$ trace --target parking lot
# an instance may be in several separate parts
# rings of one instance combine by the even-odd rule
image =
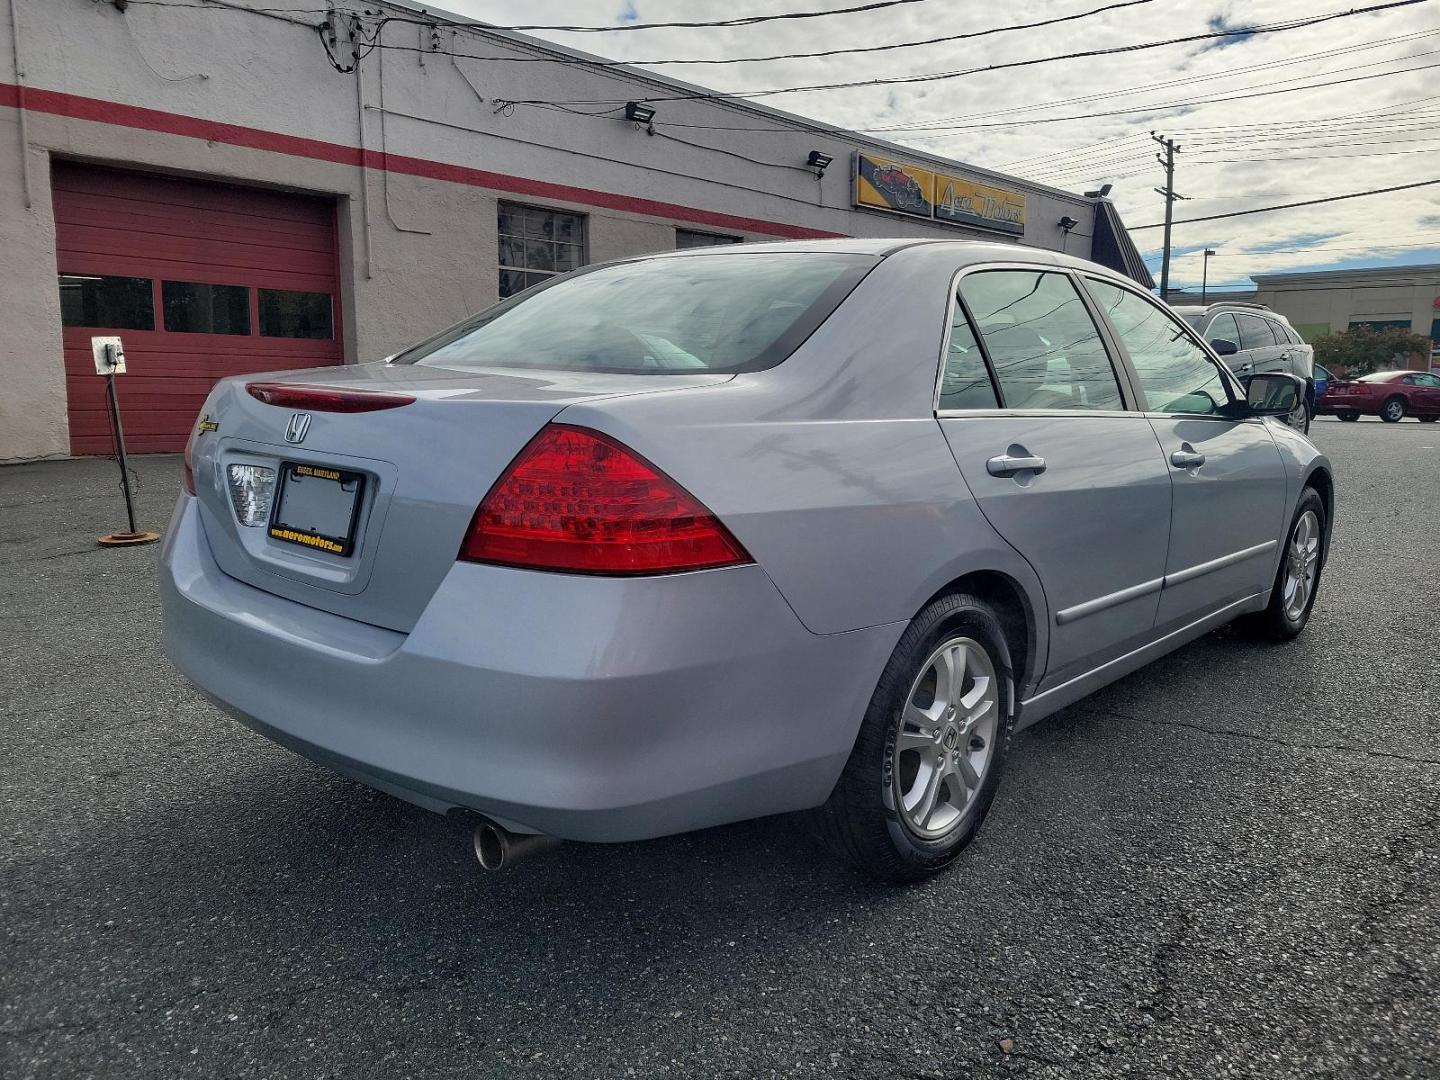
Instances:
[[[470,855],[468,829],[338,778],[225,719],[173,674],[162,654],[153,570],[157,547],[102,551],[93,539],[125,525],[112,461],[61,461],[0,468],[0,804],[4,961],[0,971],[0,1073],[7,1077],[522,1077],[1411,1076],[1440,1075],[1440,679],[1435,661],[1440,540],[1440,428],[1322,420],[1313,435],[1336,464],[1339,510],[1332,555],[1309,630],[1292,646],[1253,646],[1221,630],[1021,735],[986,830],[950,874],[909,890],[871,885],[815,850],[783,817],[632,846],[569,846],[499,876],[485,876]],[[142,526],[161,528],[179,481],[178,457],[138,458]]]

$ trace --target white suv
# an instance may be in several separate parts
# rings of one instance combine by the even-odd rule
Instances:
[[[1314,350],[1304,342],[1285,317],[1261,305],[1231,302],[1204,306],[1178,306],[1174,308],[1215,350],[1242,381],[1252,374],[1264,372],[1287,372],[1304,380],[1306,389],[1303,407],[1286,419],[1292,426],[1307,432],[1314,413]]]

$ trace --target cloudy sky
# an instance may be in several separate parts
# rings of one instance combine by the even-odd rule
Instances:
[[[1282,32],[1172,45],[1108,57],[1071,60],[912,85],[866,87],[765,97],[764,103],[963,160],[1081,191],[1107,182],[1128,225],[1161,221],[1164,201],[1152,189],[1163,182],[1150,131],[1173,135],[1181,145],[1175,188],[1191,200],[1177,205],[1177,220],[1440,177],[1440,0]],[[1151,0],[1049,27],[879,52],[752,63],[660,66],[664,74],[729,92],[966,69],[1038,57],[1277,23],[1379,2],[1369,0]],[[1210,284],[1247,283],[1250,274],[1343,266],[1440,262],[1440,187],[1255,216],[1176,226],[1173,284],[1199,284],[1202,248],[1211,247]],[[888,9],[743,27],[534,34],[616,59],[729,58],[856,48],[913,41],[1088,12],[1123,0],[1013,0],[1005,4],[911,0]],[[636,22],[709,20],[855,6],[860,0],[447,0],[439,6],[500,25],[541,24],[620,26]],[[1159,229],[1136,232],[1136,242],[1158,272]]]

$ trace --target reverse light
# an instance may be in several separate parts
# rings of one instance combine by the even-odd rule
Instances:
[[[668,476],[616,440],[590,429],[551,423],[535,436],[503,473],[477,509],[458,556],[463,560],[553,571],[604,575],[662,574],[735,565],[753,561],[743,547],[704,505]]]
[[[266,382],[247,383],[246,390],[251,396],[268,405],[319,412],[358,413],[377,411],[400,407],[413,403],[416,399],[411,395],[380,391],[356,390]]]
[[[241,525],[249,527],[263,526],[268,520],[275,490],[276,474],[272,467],[242,464],[230,464],[227,469],[227,485],[234,510]]]

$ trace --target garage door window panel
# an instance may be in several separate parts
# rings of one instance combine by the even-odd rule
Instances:
[[[258,292],[259,331],[261,336],[268,337],[319,340],[333,339],[333,298],[329,293],[268,289],[261,288]]]
[[[1154,412],[1200,415],[1218,414],[1231,400],[1221,372],[1205,351],[1189,337],[1182,323],[1140,295],[1105,281],[1088,278],[1088,287],[1123,343],[1139,379],[1147,410]]]
[[[1070,277],[1054,272],[995,270],[969,274],[960,281],[960,296],[976,324],[998,382],[1004,409],[1081,410],[1122,410],[1124,406],[1116,374],[1097,328]]]
[[[682,229],[676,229],[676,249],[688,249],[700,247],[720,246],[741,243],[743,238],[735,236],[709,233],[694,230]]]
[[[247,336],[251,329],[249,288],[241,286],[165,281],[162,285],[162,300],[165,330],[171,332]]]
[[[105,275],[82,275],[60,274],[59,279],[62,325],[69,327],[152,331],[155,327],[153,281],[148,278]]]
[[[500,298],[505,298],[539,283],[556,274],[566,272],[585,264],[583,216],[559,211],[501,203],[498,212],[500,275]]]

